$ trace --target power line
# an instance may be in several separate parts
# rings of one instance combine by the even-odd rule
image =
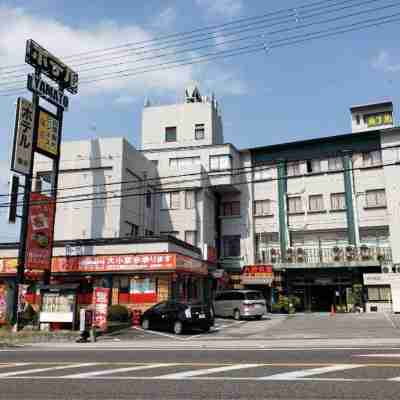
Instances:
[[[197,58],[186,58],[158,64],[151,68],[147,67],[143,67],[134,69],[127,69],[125,74],[120,71],[108,74],[99,78],[84,81],[83,84],[89,84],[101,81],[113,79],[120,79],[150,72],[156,72],[163,71],[180,67],[202,63],[221,58],[225,58],[258,52],[265,51],[265,44],[240,47],[235,49],[205,54]],[[389,15],[365,20],[350,24],[324,30],[293,36],[275,41],[271,41],[270,49],[282,47],[306,42],[317,39],[325,38],[341,34],[371,27],[375,27],[390,23],[397,22],[400,18],[396,18],[400,13],[397,13]],[[0,96],[8,96],[22,93],[16,89],[4,92],[0,92]]]
[[[253,21],[285,13],[289,15],[295,16],[296,14],[295,10],[304,10],[322,4],[327,8],[326,4],[335,0],[321,0],[323,1],[312,2],[296,8],[290,8],[282,9],[272,12],[270,12],[257,16],[238,19],[226,23],[213,25],[195,29],[190,31],[179,32],[139,41],[131,42],[107,48],[96,50],[91,50],[63,57],[66,60],[71,60],[75,58],[82,60],[82,56],[93,54],[98,60],[99,54],[102,53],[129,47],[157,42],[161,42],[176,38],[189,36],[195,33],[204,32],[215,29],[242,24],[248,21]],[[15,65],[11,65],[0,68],[0,72],[5,71],[19,69],[26,67],[26,64],[19,64]],[[327,7],[333,7],[338,4],[342,4],[354,1],[355,0],[345,0]]]

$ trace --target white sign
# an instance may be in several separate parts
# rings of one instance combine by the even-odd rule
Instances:
[[[74,316],[73,312],[40,312],[40,321],[41,323],[54,322],[60,322],[69,323],[73,322],[73,318]]]
[[[33,74],[28,74],[27,86],[29,90],[40,95],[43,98],[47,100],[54,105],[62,108],[67,111],[69,104],[69,98],[61,91],[57,89],[52,86],[47,82],[40,78],[32,75]]]
[[[18,98],[16,119],[14,138],[14,143],[11,169],[19,174],[29,175],[30,171],[31,162],[33,154],[33,133],[34,119],[32,103],[20,97]]]

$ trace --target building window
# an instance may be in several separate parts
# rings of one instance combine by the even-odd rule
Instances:
[[[366,206],[367,208],[380,207],[386,207],[386,199],[385,190],[383,189],[380,189],[376,190],[372,190],[366,191]]]
[[[356,124],[359,125],[360,125],[360,116],[358,113],[356,116]]]
[[[188,209],[193,209],[195,208],[196,198],[196,194],[194,190],[188,190],[186,191],[185,192],[185,208]]]
[[[164,192],[166,193],[161,193],[161,209],[179,209],[180,207],[180,192]]]
[[[301,163],[298,161],[294,162],[291,162],[287,164],[287,176],[295,176],[300,175],[301,171],[300,172],[300,167]]]
[[[309,211],[322,211],[324,210],[324,206],[323,195],[321,194],[319,195],[310,195],[309,198]]]
[[[128,225],[129,229],[129,231],[126,235],[126,236],[137,237],[138,235],[139,229],[138,225],[132,223],[127,221],[124,222]]]
[[[146,229],[145,232],[145,236],[153,236],[154,234],[154,232],[150,230]]]
[[[319,160],[307,160],[307,173],[317,173],[321,172],[321,161]]]
[[[303,209],[302,198],[299,196],[295,197],[289,197],[288,200],[288,212],[291,213],[302,213],[303,211]]]
[[[254,201],[254,215],[256,216],[260,216],[271,215],[271,200],[267,199],[265,200],[258,200]]]
[[[372,151],[367,153],[363,153],[363,164],[365,167],[372,166],[381,165],[382,163],[382,154],[380,150],[375,150],[377,151]]]
[[[197,231],[185,231],[185,242],[186,242],[194,246],[196,246],[197,242]]]
[[[196,165],[200,165],[200,157],[186,157],[182,158],[171,158],[169,161],[170,168],[172,168],[180,170],[185,170],[189,168],[191,168]]]
[[[331,171],[342,170],[343,168],[343,159],[340,157],[333,157],[328,159],[328,170]]]
[[[240,201],[235,201],[231,202],[223,202],[221,206],[221,211],[220,215],[223,216],[240,216]]]
[[[230,169],[231,167],[231,156],[229,155],[216,155],[214,156],[210,156],[210,169],[213,170],[223,170]]]
[[[168,142],[176,142],[177,140],[177,128],[175,127],[166,127],[165,130],[165,141]]]
[[[223,247],[223,256],[226,257],[239,257],[240,255],[240,235],[231,235],[229,236],[224,236],[222,237]]]
[[[152,199],[152,195],[151,191],[147,191],[146,196],[146,208],[151,208]]]
[[[253,179],[256,181],[262,180],[266,180],[271,179],[271,168],[267,166],[258,166],[253,168]]]
[[[159,161],[157,160],[150,160],[157,169]]]
[[[334,210],[343,210],[346,208],[345,197],[345,193],[333,193],[335,194],[331,194],[331,209]]]
[[[368,292],[368,300],[371,301],[391,301],[391,291],[390,286],[377,286],[375,287],[369,287],[367,288]]]
[[[195,124],[195,140],[200,140],[204,139],[205,135],[205,128],[204,124]]]

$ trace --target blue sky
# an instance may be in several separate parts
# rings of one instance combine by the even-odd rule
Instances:
[[[400,101],[400,54],[398,48],[399,22],[388,25],[288,47],[274,49],[267,54],[262,52],[151,74],[138,75],[125,79],[107,81],[82,89],[79,95],[70,97],[70,110],[65,114],[63,134],[65,140],[102,136],[125,136],[138,148],[140,133],[140,116],[144,100],[147,96],[154,103],[174,102],[182,97],[185,85],[196,81],[203,95],[215,92],[222,108],[225,140],[243,148],[349,132],[350,128],[349,106],[357,104],[392,99],[397,112]],[[125,43],[149,39],[170,33],[189,30],[262,14],[280,9],[296,8],[311,2],[288,0],[275,1],[253,0],[148,0],[143,2],[123,0],[108,1],[104,0],[76,1],[25,0],[0,2],[0,67],[23,63],[25,40],[31,37],[60,58],[91,49],[100,49]],[[15,97],[0,97],[0,193],[7,192],[10,144],[12,139],[15,107]],[[17,227],[8,227],[3,210],[0,214],[0,242],[16,239]],[[396,1],[377,0],[370,8],[391,4]],[[391,14],[400,11],[399,7],[382,14]],[[5,83],[0,75],[0,90]]]

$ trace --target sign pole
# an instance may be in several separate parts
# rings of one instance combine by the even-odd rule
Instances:
[[[32,182],[34,159],[34,154],[30,160],[29,174],[25,176],[25,180],[23,200],[21,221],[20,234],[20,244],[18,254],[18,261],[13,303],[13,319],[14,325],[13,330],[18,332],[19,326],[19,313],[18,306],[20,285],[24,283],[24,276],[26,260],[26,249],[28,225],[28,220],[30,201],[30,196],[32,189]],[[39,104],[39,95],[33,92],[32,96],[33,122],[34,120],[33,134],[33,142],[35,144],[37,132],[37,120],[36,116]],[[36,77],[40,78],[40,70],[36,69],[35,72]]]

